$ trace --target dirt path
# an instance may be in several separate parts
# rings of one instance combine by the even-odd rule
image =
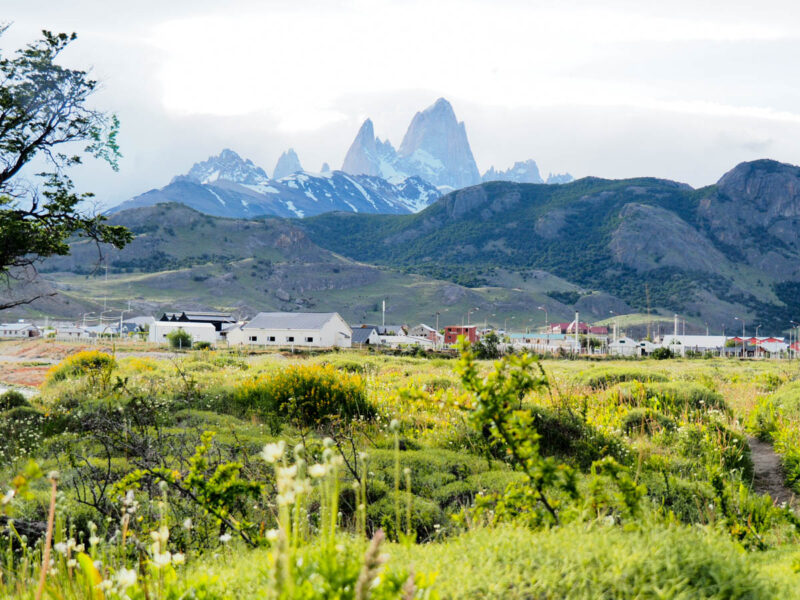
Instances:
[[[749,442],[754,469],[753,489],[757,492],[763,494],[769,494],[775,504],[786,503],[793,506],[797,506],[797,499],[790,488],[785,485],[784,474],[779,455],[774,451],[772,445],[755,438],[750,438]]]

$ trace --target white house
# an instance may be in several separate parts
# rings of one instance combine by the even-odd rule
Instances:
[[[622,337],[608,344],[608,350],[609,354],[619,356],[636,356],[640,354],[640,346],[638,342],[628,337]]]
[[[680,335],[666,334],[661,341],[661,346],[670,349],[675,354],[685,356],[686,351],[702,352],[711,351],[721,351],[725,346],[726,336],[684,335]]]
[[[290,347],[352,347],[352,329],[338,313],[263,312],[258,314],[250,321],[227,331],[226,338],[230,345],[250,345]]]
[[[217,340],[217,333],[213,324],[209,323],[176,322],[168,321],[155,321],[150,325],[148,339],[152,343],[168,343],[167,335],[173,331],[181,329],[190,335],[193,343],[202,341],[214,344]]]
[[[15,323],[4,323],[0,324],[0,338],[27,338],[38,337],[41,333],[38,327],[32,324],[19,322]]]

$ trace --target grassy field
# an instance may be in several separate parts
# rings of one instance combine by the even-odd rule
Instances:
[[[0,402],[3,501],[0,511],[16,520],[0,569],[2,597],[36,598],[45,547],[53,561],[41,597],[60,598],[800,598],[800,523],[792,502],[782,507],[763,494],[764,473],[755,472],[748,437],[756,436],[775,445],[785,466],[783,486],[800,492],[800,365],[787,361],[691,360],[541,361],[512,356],[498,363],[462,358],[400,356],[357,352],[292,354],[219,351],[147,352],[137,346],[93,349],[40,341],[32,345],[0,344],[0,356],[39,363],[39,395],[30,400],[4,395]],[[51,543],[45,541],[52,497],[54,504]]]

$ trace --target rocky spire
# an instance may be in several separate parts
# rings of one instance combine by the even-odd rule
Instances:
[[[298,157],[293,148],[290,148],[281,155],[277,162],[273,175],[273,179],[279,179],[296,172],[302,171],[303,169]]]

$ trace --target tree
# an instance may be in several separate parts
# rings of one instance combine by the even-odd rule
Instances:
[[[94,196],[90,193],[77,193],[67,171],[88,156],[105,161],[116,171],[121,155],[116,141],[119,125],[118,117],[90,108],[86,103],[98,85],[85,71],[65,68],[55,63],[60,54],[78,36],[43,31],[42,38],[16,51],[11,59],[0,52],[0,278],[6,279],[35,274],[34,264],[38,259],[69,253],[68,239],[76,235],[89,238],[99,245],[105,243],[120,249],[132,240],[132,235],[125,227],[108,225],[105,217],[85,211],[80,205]],[[40,296],[0,303],[0,310],[31,302]],[[42,164],[45,171],[33,174],[34,182],[22,175]],[[0,36],[8,29],[0,25]]]
[[[170,347],[174,349],[181,349],[185,348],[187,349],[192,347],[192,336],[187,332],[181,328],[178,328],[168,333],[166,337],[169,342]]]

